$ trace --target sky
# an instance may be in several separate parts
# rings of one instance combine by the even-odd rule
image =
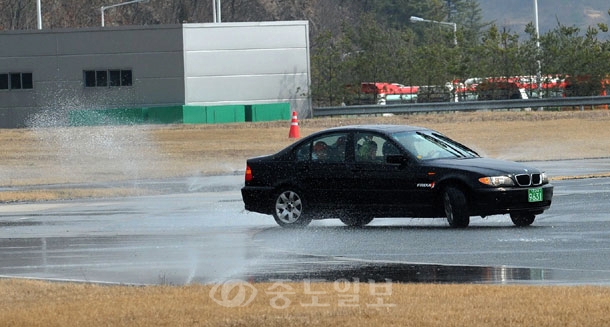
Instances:
[[[571,0],[537,0],[540,31],[543,34],[557,27],[559,22],[564,25],[580,27],[582,36],[589,26],[597,26],[598,23],[604,23],[610,25],[610,15],[607,13],[610,8],[610,2],[607,0],[583,0],[579,1]],[[484,21],[493,21],[501,28],[505,27],[521,35],[525,35],[524,30],[527,23],[535,21],[535,17],[534,4],[536,0],[479,0],[480,8],[483,10]],[[600,33],[599,39],[610,39],[610,33]]]

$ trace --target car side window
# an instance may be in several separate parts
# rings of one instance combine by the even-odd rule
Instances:
[[[376,162],[378,158],[379,146],[378,142],[379,137],[374,134],[368,133],[357,133],[355,140],[355,158],[356,162]]]
[[[345,153],[347,141],[347,133],[338,133],[336,134],[326,135],[315,139],[311,142],[304,143],[295,149],[295,158],[297,162],[311,161],[316,162],[341,163],[346,161]]]
[[[313,140],[312,155],[312,161],[322,162],[337,163],[346,162],[345,154],[347,139],[347,133],[338,133],[336,134],[326,135]]]
[[[391,155],[400,154],[400,151],[397,146],[387,139],[378,135],[370,133],[357,133],[355,139],[355,158],[356,162],[384,163],[386,156]]]
[[[386,157],[392,155],[400,155],[401,153],[400,149],[393,143],[389,141],[386,139],[382,146],[382,154],[385,160]]]
[[[309,161],[311,156],[311,144],[310,142],[300,145],[295,151],[295,157],[297,162],[300,162]]]

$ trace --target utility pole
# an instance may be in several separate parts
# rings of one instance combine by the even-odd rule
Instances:
[[[538,68],[537,73],[538,97],[542,99],[542,85],[541,66],[541,62],[539,58],[540,54],[540,37],[539,28],[538,11],[538,7],[537,0],[534,0],[535,25],[536,33],[537,58],[537,64]]]
[[[213,22],[216,23],[220,23],[222,22],[221,11],[221,0],[212,0],[213,2]]]
[[[148,0],[131,0],[133,1],[129,1],[121,3],[111,5],[107,6],[102,6],[100,10],[101,10],[101,26],[104,27],[105,25],[105,17],[104,13],[106,9],[114,8],[115,7],[122,6],[135,3],[145,3],[150,1]],[[41,0],[37,0],[39,1]]]
[[[42,28],[42,23],[41,6],[41,0],[37,0],[37,27],[40,31]]]
[[[411,22],[416,23],[420,22],[433,23],[452,27],[453,31],[454,41],[454,45],[456,46],[458,45],[457,40],[457,24],[452,22],[437,21],[433,20],[424,19],[420,17],[415,16],[411,16],[410,19]]]

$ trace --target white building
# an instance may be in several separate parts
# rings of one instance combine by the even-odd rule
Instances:
[[[33,118],[42,112],[53,113],[61,125],[69,121],[72,114],[117,109],[147,110],[161,122],[182,119],[186,122],[206,122],[204,108],[208,108],[207,122],[221,122],[257,120],[251,113],[241,113],[239,108],[280,109],[282,118],[289,119],[289,111],[297,111],[303,118],[311,114],[308,21],[303,21],[282,22],[201,24],[134,26],[76,29],[8,31],[0,32],[0,128],[26,127]],[[257,117],[280,117],[268,113]],[[226,116],[226,110],[233,112]]]

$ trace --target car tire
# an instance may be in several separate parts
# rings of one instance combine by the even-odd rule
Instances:
[[[350,215],[348,216],[340,217],[341,222],[350,227],[362,227],[370,223],[374,218],[373,216],[363,215]]]
[[[513,213],[511,214],[510,215],[511,219],[514,225],[520,227],[525,227],[530,225],[534,222],[535,218],[535,214],[523,213]]]
[[[445,189],[443,196],[443,204],[446,217],[448,222],[451,227],[458,228],[466,228],[469,224],[470,218],[468,212],[467,200],[465,194],[461,189],[454,187],[449,187]]]
[[[296,191],[288,189],[285,189],[280,192],[278,192],[275,198],[273,210],[273,215],[276,222],[283,227],[305,227],[311,222],[311,218],[307,218],[307,215],[304,215],[304,202],[302,196]]]

